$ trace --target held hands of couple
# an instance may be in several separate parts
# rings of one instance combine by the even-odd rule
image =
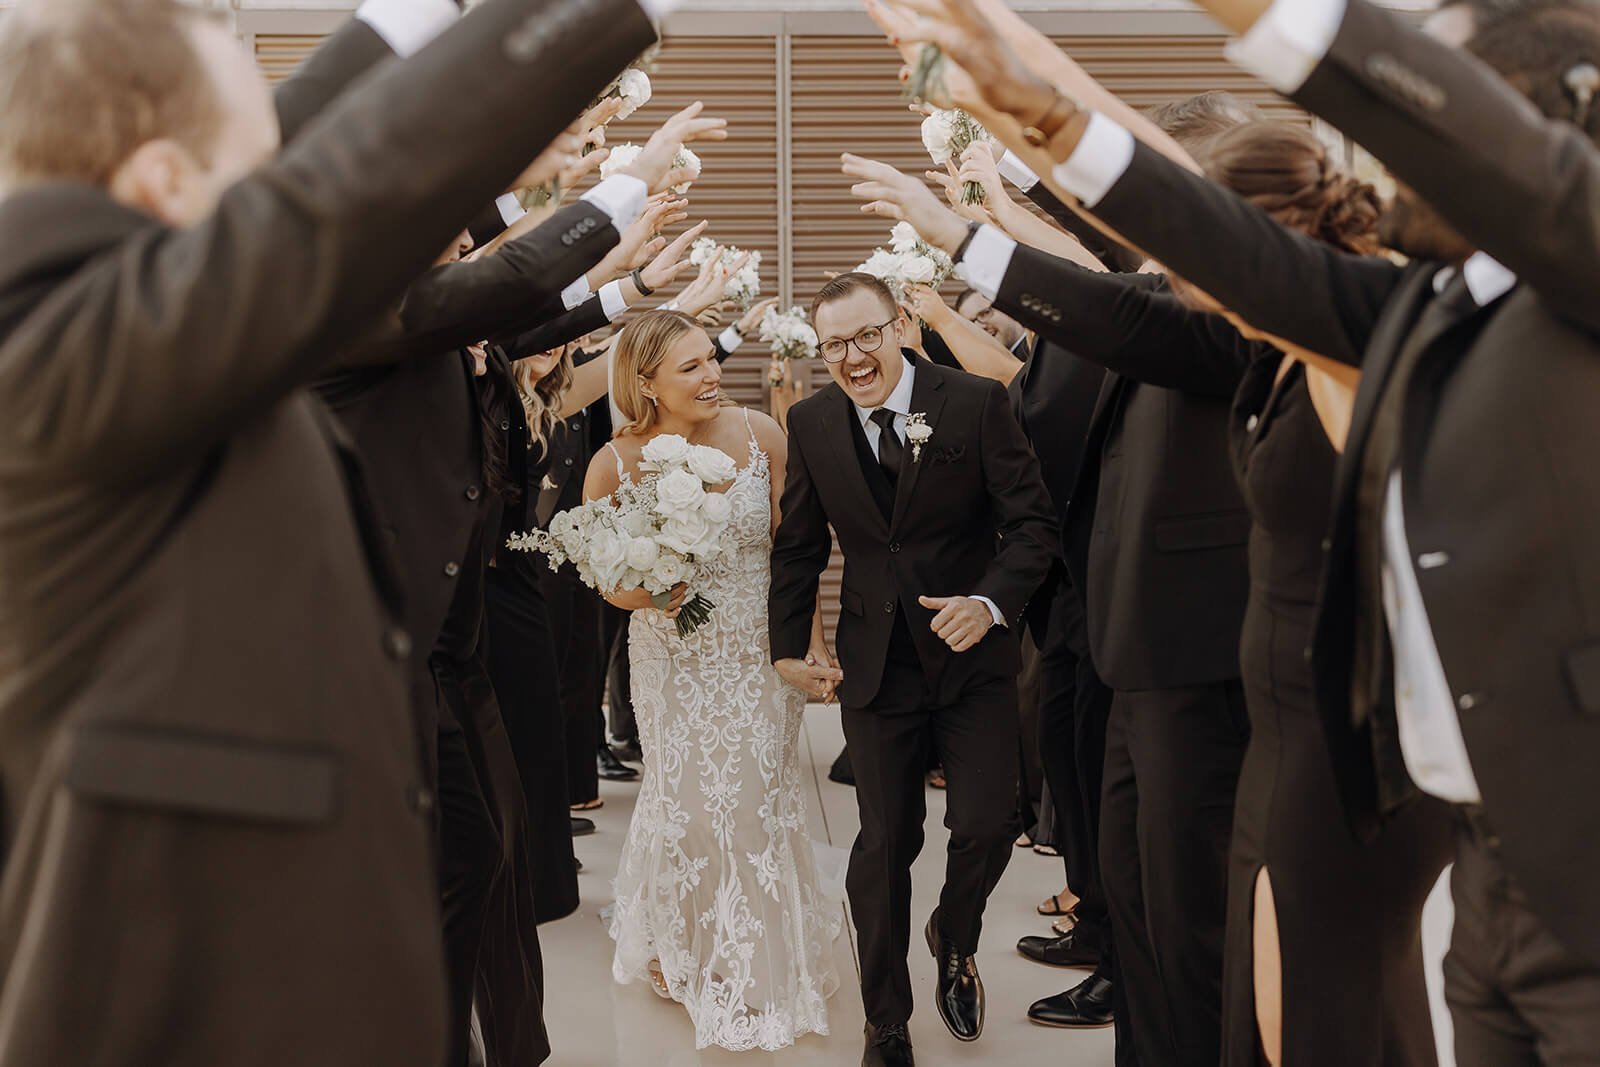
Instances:
[[[974,598],[965,596],[945,597],[919,596],[918,601],[921,606],[937,612],[929,627],[956,653],[964,652],[979,644],[995,625],[994,615],[986,604]]]
[[[838,685],[843,681],[843,672],[827,649],[813,647],[804,660],[793,658],[780,660],[775,663],[775,669],[787,683],[805,693],[808,699],[814,699],[826,704],[833,704]]]

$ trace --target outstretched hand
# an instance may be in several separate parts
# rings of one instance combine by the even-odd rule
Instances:
[[[972,597],[936,597],[920,596],[917,601],[923,607],[937,612],[929,627],[955,652],[962,653],[977,645],[995,624],[993,615],[986,604]]]
[[[691,264],[687,256],[691,245],[706,229],[708,222],[703,220],[663,247],[649,264],[641,269],[641,277],[647,286],[653,291],[670,286]]]
[[[695,141],[719,141],[728,139],[726,119],[702,117],[704,103],[696,101],[676,114],[653,134],[631,166],[625,172],[643,180],[653,193],[663,192],[687,179],[674,165],[680,149],[687,143]]]
[[[904,174],[887,164],[846,153],[842,157],[842,171],[848,176],[859,179],[851,188],[852,195],[867,202],[861,207],[863,212],[910,223],[925,240],[951,254],[958,250],[966,238],[967,222],[943,205],[922,180]]]
[[[1057,95],[1056,88],[1033,72],[1006,43],[975,0],[893,0],[904,10],[888,24],[893,27],[891,40],[904,50],[909,45],[931,44],[939,48],[961,71],[950,71],[945,79],[952,93],[969,86],[990,107],[1028,126],[1042,119],[1051,110]],[[906,18],[905,11],[921,18]]]

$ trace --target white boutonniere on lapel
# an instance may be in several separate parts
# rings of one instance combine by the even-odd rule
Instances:
[[[924,413],[912,413],[907,416],[905,431],[907,439],[912,447],[912,457],[914,463],[920,462],[922,447],[933,435],[933,430],[926,422],[926,417]]]

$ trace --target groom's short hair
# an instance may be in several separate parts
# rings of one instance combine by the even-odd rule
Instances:
[[[826,283],[816,294],[811,305],[811,319],[814,324],[819,307],[825,304],[845,299],[857,291],[866,290],[878,295],[887,310],[896,314],[900,307],[892,292],[882,280],[873,275],[858,271],[841,274]]]

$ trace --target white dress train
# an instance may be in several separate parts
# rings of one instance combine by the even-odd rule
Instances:
[[[636,612],[629,627],[632,695],[644,757],[644,776],[618,870],[610,932],[616,944],[612,973],[616,982],[649,981],[650,964],[658,960],[672,998],[684,1005],[694,1025],[697,1049],[715,1045],[734,1051],[782,1049],[806,1033],[828,1034],[826,1002],[839,985],[831,948],[842,924],[842,908],[821,891],[808,831],[798,751],[804,695],[783,682],[770,663],[767,608],[771,539],[771,476],[767,457],[751,436],[748,461],[727,491],[733,514],[721,555],[690,588],[716,604],[709,621],[684,640],[677,637],[675,624],[655,609]]]

